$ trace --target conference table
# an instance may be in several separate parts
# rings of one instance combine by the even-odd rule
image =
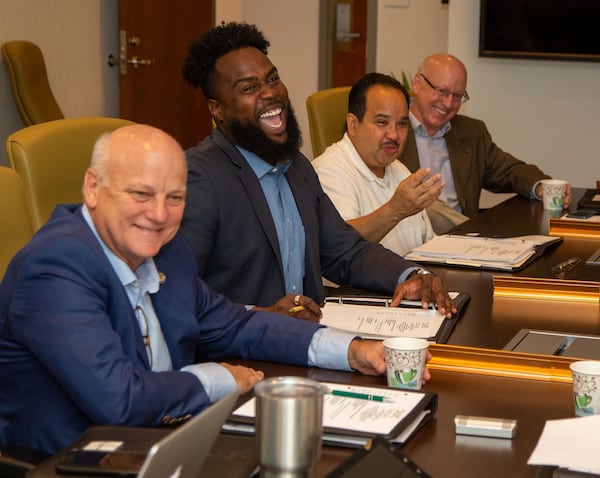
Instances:
[[[527,465],[527,461],[536,444],[547,420],[574,417],[571,382],[567,381],[525,379],[431,368],[432,377],[424,389],[438,393],[438,408],[433,419],[402,446],[401,451],[434,477],[552,477],[553,468]],[[562,243],[549,246],[543,255],[518,272],[512,273],[453,267],[426,266],[446,280],[449,290],[467,292],[472,296],[448,340],[449,345],[500,350],[522,329],[545,330],[583,334],[600,335],[600,314],[598,304],[579,304],[521,299],[498,299],[493,296],[493,276],[533,277],[600,282],[600,267],[585,264],[586,260],[600,247],[599,239],[563,238]],[[543,209],[541,202],[517,196],[484,211],[451,232],[456,234],[477,233],[482,235],[502,237],[549,233],[549,219],[558,214]],[[466,415],[516,419],[518,429],[514,440],[456,435],[454,421],[455,415]],[[289,374],[307,376],[320,380],[337,381],[363,385],[386,386],[385,377],[368,377],[356,374],[290,367],[272,364],[251,363],[253,367],[261,368],[270,376]],[[324,447],[322,458],[317,467],[317,477],[324,476],[353,452],[339,448]],[[559,276],[551,272],[552,267],[575,255],[583,260],[576,268]],[[584,191],[575,189],[572,210]],[[583,319],[572,313],[573,308],[582,312]],[[568,357],[556,361],[570,362]]]
[[[406,443],[400,450],[433,477],[552,477],[553,467],[527,465],[527,461],[538,441],[546,420],[575,417],[570,379],[528,379],[492,374],[465,373],[458,368],[440,370],[431,365],[431,379],[423,389],[438,393],[438,408],[433,418]],[[598,304],[578,304],[530,299],[500,299],[493,296],[494,276],[510,276],[600,282],[600,267],[584,263],[600,246],[600,239],[564,238],[561,243],[549,246],[543,255],[521,270],[513,273],[454,267],[426,266],[446,280],[449,290],[468,292],[471,297],[448,340],[450,346],[494,352],[502,349],[522,329],[543,330],[583,334],[600,335],[600,313]],[[482,235],[502,237],[549,233],[549,219],[558,215],[543,209],[541,202],[517,196],[484,211],[451,232],[456,234],[477,233]],[[290,375],[306,376],[323,381],[334,381],[357,385],[386,386],[386,377],[369,377],[357,374],[247,361],[242,363],[264,370],[267,376]],[[464,415],[517,419],[517,434],[512,440],[508,439],[455,435],[455,415]],[[324,477],[352,454],[354,450],[325,446],[316,471],[316,477]],[[557,275],[552,272],[552,267],[574,256],[583,259],[574,270]],[[551,366],[567,367],[575,358],[554,358]],[[585,190],[575,189],[572,210]],[[436,346],[431,346],[435,358]]]
[[[446,280],[449,290],[468,292],[471,297],[464,309],[446,345],[432,345],[433,359],[430,364],[431,379],[423,388],[438,394],[438,408],[434,415],[400,450],[433,477],[512,477],[552,477],[553,467],[527,465],[527,461],[538,441],[546,420],[574,417],[572,386],[565,373],[574,357],[557,357],[550,360],[532,355],[516,356],[524,363],[541,363],[551,371],[548,376],[525,378],[520,374],[464,371],[460,366],[448,367],[436,362],[436,354],[442,356],[467,353],[472,350],[478,355],[501,354],[499,364],[513,353],[502,350],[521,329],[541,330],[594,335],[600,335],[599,304],[578,304],[532,299],[501,299],[494,296],[494,276],[530,277],[591,282],[600,282],[600,267],[584,263],[600,246],[600,240],[591,238],[564,238],[560,244],[552,245],[541,256],[520,271],[512,273],[453,267],[426,266]],[[454,234],[476,233],[489,236],[548,234],[548,222],[553,213],[543,210],[541,202],[516,196],[481,213],[455,229]],[[370,386],[387,386],[385,377],[259,362],[237,360],[242,364],[263,370],[267,377],[289,375],[309,377],[318,380]],[[513,439],[492,438],[456,435],[454,421],[456,415],[492,417],[517,420],[517,433]],[[239,464],[239,470],[247,470],[249,461],[254,461],[254,438],[222,434],[213,448],[207,469],[216,470],[225,461]],[[317,478],[326,476],[354,453],[355,449],[324,446],[315,473]],[[576,268],[559,276],[552,272],[552,267],[575,255],[583,260]],[[572,210],[584,190],[575,189]],[[31,476],[49,476],[35,473]],[[552,375],[557,370],[563,374]]]

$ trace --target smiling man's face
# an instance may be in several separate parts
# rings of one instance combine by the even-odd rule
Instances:
[[[165,244],[171,240],[179,229],[185,204],[187,168],[183,152],[175,140],[160,130],[143,125],[134,125],[119,129],[112,133],[106,168],[103,175],[98,169],[91,167],[86,171],[84,181],[84,196],[86,204],[98,233],[106,245],[134,271],[145,259],[155,256]]]
[[[215,64],[216,98],[209,100],[208,105],[215,122],[227,137],[236,144],[255,153],[271,163],[281,160],[286,153],[292,153],[299,148],[300,134],[289,99],[287,89],[279,77],[277,69],[261,51],[252,47],[244,47],[230,52],[218,59]]]
[[[451,55],[443,54],[437,54],[429,57],[424,63],[419,73],[415,75],[412,85],[414,95],[410,110],[423,125],[430,136],[434,136],[442,127],[456,116],[461,106],[462,102],[451,94],[447,95],[440,95],[439,88],[451,93],[466,93],[467,73],[463,63]]]

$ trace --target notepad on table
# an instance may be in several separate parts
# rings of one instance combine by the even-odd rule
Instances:
[[[423,338],[431,342],[440,343],[446,342],[459,317],[460,311],[470,298],[469,294],[458,292],[449,292],[457,308],[457,314],[450,318],[441,315],[432,304],[429,309],[423,309],[420,301],[413,301],[403,300],[400,307],[389,307],[390,298],[385,298],[362,296],[330,296],[325,299],[325,304],[322,310],[323,316],[320,321],[322,325],[358,334],[364,338],[383,339],[389,337],[408,337]]]
[[[445,234],[435,237],[431,240],[412,250],[405,258],[412,261],[498,270],[507,270],[512,271],[520,269],[541,254],[548,245],[562,241],[560,237],[540,235],[534,235],[505,238],[497,238],[474,236]]]
[[[323,404],[323,443],[338,446],[361,447],[375,437],[381,437],[402,444],[431,417],[437,408],[437,396],[435,392],[401,390],[388,388],[356,386],[329,382],[321,382],[327,390],[345,392],[340,394],[325,393]],[[233,412],[230,418],[223,427],[225,432],[254,434],[255,398],[252,397]],[[347,396],[351,394],[362,395],[372,395],[386,398],[386,400],[369,400]]]

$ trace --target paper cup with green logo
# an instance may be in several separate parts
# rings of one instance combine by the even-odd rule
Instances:
[[[552,179],[546,179],[541,181],[543,194],[542,192],[543,207],[547,210],[563,210],[564,206],[564,201],[568,182],[566,180]]]
[[[600,361],[578,361],[571,363],[570,368],[572,372],[573,384],[573,393],[575,412],[576,416],[585,416],[589,415],[600,414]]]
[[[421,388],[424,369],[425,369],[427,348],[429,344],[426,340],[417,338],[404,337],[387,338],[383,342],[385,353],[385,357],[387,372],[387,382],[389,387],[407,389],[413,389],[417,390]]]

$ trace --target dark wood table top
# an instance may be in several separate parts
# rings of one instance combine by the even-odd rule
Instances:
[[[400,450],[433,477],[456,478],[482,477],[491,478],[551,477],[553,468],[527,465],[527,461],[537,442],[546,420],[573,416],[571,384],[516,379],[451,372],[433,371],[432,378],[423,389],[438,393],[438,408],[433,417]],[[200,476],[222,476],[246,478],[256,464],[254,437],[222,434],[215,444]],[[317,380],[369,386],[386,386],[384,376],[372,377],[355,373],[334,371],[262,362],[232,361],[263,370],[267,376],[304,376]],[[455,435],[454,416],[466,415],[516,419],[518,424],[516,436],[512,440],[506,439]],[[316,467],[315,478],[325,477],[354,453],[355,449],[323,446],[321,458]],[[55,478],[59,476],[54,470],[62,455],[57,454],[28,474],[29,478]]]
[[[522,329],[545,330],[596,335],[600,334],[600,314],[598,305],[568,303],[528,300],[494,299],[493,294],[493,276],[509,276],[513,275],[527,277],[566,279],[600,282],[600,267],[587,265],[585,261],[600,247],[600,240],[565,238],[560,244],[552,245],[540,257],[523,269],[515,273],[467,269],[469,268],[427,266],[433,271],[445,279],[449,290],[464,291],[471,293],[471,299],[447,343],[455,345],[501,349]],[[516,196],[482,213],[454,229],[453,233],[462,234],[476,232],[483,235],[504,237],[517,235],[548,234],[549,219],[553,213],[544,210],[540,201]],[[559,276],[552,273],[552,267],[571,257],[579,257],[583,260],[576,268]],[[584,190],[574,189],[574,206]]]
[[[527,465],[527,461],[537,442],[547,419],[569,418],[574,416],[571,384],[517,379],[440,371],[432,371],[432,377],[423,390],[434,391],[438,394],[438,408],[433,418],[406,443],[400,450],[432,476],[449,478],[492,477],[551,477],[553,468]],[[267,376],[281,376],[285,375],[306,376],[321,381],[330,381],[369,386],[386,386],[385,377],[370,377],[359,374],[258,362],[240,362],[255,368],[264,370]],[[454,417],[459,414],[510,419],[517,419],[517,435],[512,440],[506,439],[455,435]],[[324,446],[321,459],[317,466],[316,478],[324,477],[352,454],[352,449]]]
[[[402,451],[434,477],[552,477],[552,467],[528,466],[527,461],[539,438],[546,420],[574,417],[571,384],[468,374],[435,370],[425,389],[438,392],[439,403],[435,418],[402,447]],[[549,247],[542,256],[520,271],[511,273],[452,267],[427,266],[444,278],[450,290],[470,292],[471,298],[447,343],[454,345],[501,349],[522,329],[545,330],[600,335],[600,309],[598,304],[579,304],[517,299],[493,298],[493,277],[499,275],[600,281],[600,268],[586,265],[584,261],[600,247],[600,241],[564,238],[562,243]],[[555,213],[544,210],[540,201],[515,196],[457,227],[452,233],[462,234],[476,232],[483,235],[505,237],[519,235],[548,234],[549,220]],[[454,418],[457,414],[514,419],[518,421],[517,435],[513,440],[455,435]],[[551,269],[555,265],[575,255],[583,260],[575,269],[560,276],[553,275]],[[332,456],[325,453],[318,470],[321,477],[331,470],[337,456],[347,451],[336,449]],[[385,385],[385,379],[348,374],[350,382]],[[329,380],[331,372],[313,371],[316,379]],[[585,190],[575,189],[572,210]]]

